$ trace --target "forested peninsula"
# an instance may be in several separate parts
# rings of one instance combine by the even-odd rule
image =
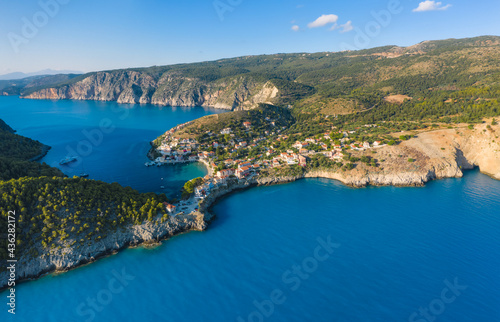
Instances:
[[[0,258],[3,270],[0,274],[0,288],[6,287],[8,277],[6,261],[13,253],[18,261],[17,280],[37,277],[47,272],[62,271],[87,263],[125,247],[155,241],[192,229],[200,230],[205,228],[205,221],[199,216],[192,215],[169,217],[165,205],[168,200],[164,194],[140,193],[129,187],[76,177],[68,178],[59,169],[51,167],[46,164],[29,160],[42,154],[48,148],[40,142],[18,135],[6,124],[0,120],[0,205],[1,210],[0,225],[7,232],[9,214],[15,213],[15,221],[16,246],[14,250],[8,247],[9,241],[8,234],[1,234]]]

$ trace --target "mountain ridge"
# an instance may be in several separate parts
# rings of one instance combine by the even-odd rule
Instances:
[[[500,36],[483,36],[473,38],[426,41],[409,47],[387,46],[357,51],[279,54],[237,57],[206,62],[92,72],[55,84],[25,89],[21,97],[36,99],[66,99],[116,101],[120,103],[134,103],[179,106],[202,106],[236,110],[254,109],[259,103],[275,104],[283,106],[296,104],[307,98],[315,104],[329,99],[348,96],[356,89],[366,88],[373,92],[381,90],[376,84],[387,83],[385,87],[395,94],[412,96],[412,90],[402,90],[394,83],[409,82],[418,83],[419,78],[427,78],[427,88],[442,86],[453,86],[458,80],[460,88],[493,84],[499,79],[500,71],[496,62],[500,61]],[[368,103],[359,102],[366,108],[372,107]],[[484,82],[480,82],[488,77],[493,79]]]
[[[46,76],[62,74],[82,74],[84,73],[80,71],[64,70],[59,70],[45,69],[35,72],[28,73],[18,72],[13,72],[0,75],[0,80],[15,80],[36,76]]]

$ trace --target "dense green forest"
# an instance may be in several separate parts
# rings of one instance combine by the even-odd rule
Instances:
[[[16,132],[7,124],[1,119],[0,120],[0,131],[6,131],[12,133]]]
[[[365,112],[359,112],[347,115],[339,115],[331,122],[335,125],[350,123],[370,124],[387,121],[403,122],[407,121],[426,122],[461,123],[470,123],[481,122],[483,118],[500,116],[500,105],[498,100],[500,97],[500,86],[489,87],[489,86],[479,88],[475,87],[467,87],[462,90],[451,93],[448,91],[436,91],[420,99],[406,100],[400,104],[391,104],[387,102],[381,97],[373,97],[372,103],[375,107]],[[302,118],[313,115],[306,113]]]
[[[8,158],[0,157],[0,180],[4,180],[17,179],[23,177],[32,177],[47,176],[51,177],[55,176],[62,177],[63,175],[59,169],[51,167],[44,163],[40,163],[36,162],[19,160]]]
[[[0,152],[2,157],[17,159],[22,160],[28,160],[42,154],[44,145],[37,141],[15,134],[10,131],[7,128],[3,129],[0,125]]]
[[[63,246],[78,246],[88,242],[96,241],[122,227],[134,224],[139,224],[147,220],[151,221],[162,213],[166,219],[166,210],[162,203],[168,201],[164,195],[157,195],[153,193],[140,193],[129,187],[123,187],[116,183],[110,184],[98,181],[79,178],[41,177],[35,178],[26,177],[16,180],[0,181],[0,201],[3,222],[1,227],[6,227],[7,210],[16,211],[18,256],[28,250],[32,256],[39,256],[40,244],[44,252],[48,253],[52,248]],[[4,246],[0,251],[1,258],[5,258],[6,251]]]
[[[163,202],[167,201],[166,195],[157,195],[153,193],[140,193],[129,187],[123,187],[116,183],[110,184],[103,182],[78,178],[68,178],[58,169],[29,160],[42,153],[45,146],[39,142],[15,134],[9,126],[0,119],[0,207],[1,211],[0,225],[6,232],[8,211],[16,211],[17,257],[28,251],[34,257],[47,252],[56,247],[79,245],[104,238],[107,234],[123,227],[159,218],[165,220],[167,216]],[[7,240],[3,238],[0,249],[0,258],[5,259],[7,255]]]
[[[55,168],[49,166],[44,163],[30,162],[31,159],[41,156],[48,147],[37,141],[15,134],[13,129],[0,119],[0,180],[8,180],[28,176],[38,177],[39,176],[63,176],[62,172]]]

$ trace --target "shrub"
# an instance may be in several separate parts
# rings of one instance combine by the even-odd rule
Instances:
[[[371,157],[367,156],[363,156],[360,158],[361,162],[366,163],[370,163],[371,161]]]
[[[346,169],[348,170],[352,170],[354,168],[354,164],[350,163],[347,163],[345,166]]]
[[[412,162],[416,161],[412,158],[408,158],[408,162],[412,163]]]

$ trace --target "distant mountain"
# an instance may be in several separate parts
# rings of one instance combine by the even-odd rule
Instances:
[[[37,72],[30,73],[14,72],[2,75],[0,75],[0,80],[16,80],[25,78],[33,76],[44,76],[48,75],[67,74],[82,74],[84,73],[80,71],[60,70],[45,69]]]
[[[48,75],[32,76],[20,79],[8,80],[0,80],[0,96],[17,95],[21,95],[25,90],[30,89],[55,85],[70,80],[76,77],[81,75],[78,74],[58,74],[54,75]]]

